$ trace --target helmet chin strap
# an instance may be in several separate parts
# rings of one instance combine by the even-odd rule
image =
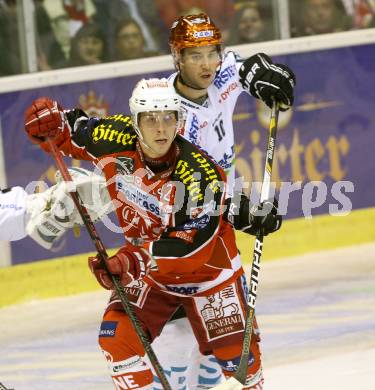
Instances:
[[[145,143],[143,139],[140,139],[141,144],[145,146],[147,149],[156,154],[158,154],[158,152],[156,151],[146,143]]]
[[[141,144],[147,149],[156,154],[158,154],[157,151],[156,151],[144,141],[143,136],[139,136],[138,138]]]

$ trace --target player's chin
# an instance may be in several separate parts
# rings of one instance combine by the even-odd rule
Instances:
[[[197,83],[198,84],[200,88],[208,88],[212,83],[214,79],[214,75],[211,75],[207,77],[200,77]]]

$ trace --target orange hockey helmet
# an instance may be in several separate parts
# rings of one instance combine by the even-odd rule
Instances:
[[[222,45],[223,42],[221,32],[206,14],[202,13],[201,14],[195,15],[182,16],[173,23],[170,34],[169,43],[173,55],[179,54],[182,49],[186,48],[210,45]]]

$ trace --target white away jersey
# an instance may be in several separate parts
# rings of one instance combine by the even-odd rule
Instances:
[[[13,241],[21,239],[26,236],[25,226],[26,202],[27,194],[22,187],[13,187],[12,189],[6,192],[0,192],[0,240],[9,241]]]
[[[234,161],[235,157],[233,124],[232,119],[234,108],[239,95],[243,90],[239,80],[238,70],[242,64],[242,60],[233,52],[230,51],[225,53],[222,65],[212,84],[208,89],[208,97],[205,103],[202,105],[197,104],[181,96],[181,101],[185,116],[185,125],[182,135],[191,142],[201,148],[213,158],[225,171],[228,177],[228,188],[232,188],[234,184]],[[177,73],[175,73],[168,78],[172,84],[175,80]]]

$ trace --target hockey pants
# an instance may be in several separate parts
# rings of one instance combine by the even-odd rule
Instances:
[[[134,310],[146,333],[152,340],[159,335],[163,327],[179,306],[183,305],[202,354],[214,354],[226,378],[234,375],[241,356],[245,318],[245,295],[241,278],[236,281],[210,296],[190,297],[182,297],[161,291],[144,283],[135,282],[131,289],[127,289],[129,299],[132,301]],[[152,389],[154,379],[151,369],[144,359],[145,351],[127,316],[121,309],[116,299],[112,299],[102,321],[99,337],[99,344],[107,360],[111,376],[116,390],[131,389]],[[252,339],[247,382],[245,389],[263,390],[263,379],[261,367],[261,356],[259,346],[259,333],[256,321],[254,321],[254,333]],[[177,344],[185,341],[176,339]]]

